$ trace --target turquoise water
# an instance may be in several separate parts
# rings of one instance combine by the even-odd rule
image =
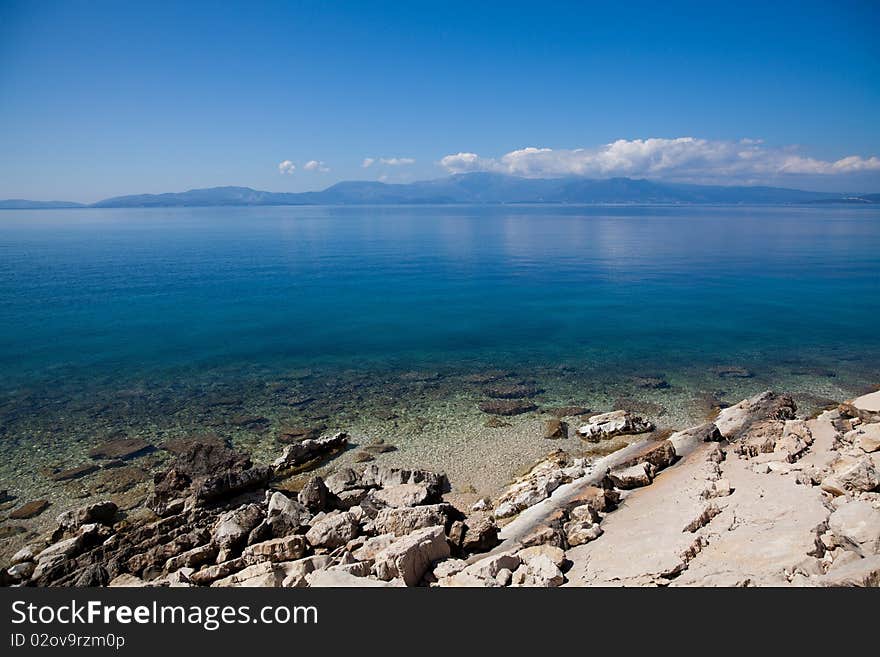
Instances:
[[[880,211],[863,208],[617,207],[397,207],[393,208],[213,208],[157,210],[8,211],[0,215],[0,362],[5,387],[44,385],[60,379],[97,380],[171,376],[201,368],[399,368],[597,364],[640,370],[738,363],[759,369],[783,361],[821,362],[830,368],[854,357],[876,367],[880,353],[880,337],[874,326],[880,313]]]
[[[143,438],[154,445],[178,436],[215,433],[262,461],[274,459],[289,428],[350,431],[355,446],[334,463],[352,464],[357,446],[381,438],[398,450],[376,456],[387,464],[445,470],[457,488],[491,493],[511,479],[520,466],[553,448],[584,449],[577,439],[543,441],[543,422],[557,406],[579,405],[599,411],[624,408],[649,417],[662,429],[680,428],[707,417],[714,408],[768,388],[790,391],[805,414],[880,382],[880,211],[862,207],[302,207],[0,212],[0,442],[0,487],[21,499],[51,499],[54,512],[109,495],[124,508],[135,508],[149,493],[152,473],[169,457],[161,450],[60,483],[52,473],[93,461],[88,450],[97,443],[124,436]],[[524,384],[538,410],[498,420],[480,409],[496,376],[501,384]],[[0,519],[0,536],[21,529]],[[645,376],[664,383],[645,386]]]

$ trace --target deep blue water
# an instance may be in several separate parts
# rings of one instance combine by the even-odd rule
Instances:
[[[0,386],[34,385],[62,377],[150,377],[217,367],[402,367],[583,362],[670,368],[730,363],[837,362],[847,359],[870,368],[880,363],[880,211],[860,207],[482,207],[284,208],[4,211],[0,216]]]

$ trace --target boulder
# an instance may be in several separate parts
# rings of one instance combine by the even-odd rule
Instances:
[[[499,544],[499,530],[492,515],[484,515],[479,517],[469,517],[465,523],[466,529],[461,544],[461,549],[467,552],[484,552],[490,550]]]
[[[316,476],[309,479],[298,494],[298,502],[313,512],[317,512],[326,510],[329,493],[328,489],[321,477]]]
[[[613,485],[618,488],[624,490],[651,485],[653,478],[653,467],[648,463],[641,463],[629,467],[609,472],[608,476]]]
[[[16,581],[23,581],[28,579],[33,575],[36,565],[33,561],[25,561],[23,562],[17,563],[9,567],[6,572]]]
[[[778,395],[770,391],[765,391],[720,411],[714,423],[726,440],[732,441],[745,437],[754,426],[768,421],[779,423],[780,427],[785,420],[795,419],[796,405],[789,395]]]
[[[578,428],[578,433],[585,439],[592,442],[596,442],[619,435],[644,433],[654,429],[654,425],[650,422],[625,410],[618,410],[593,416],[584,424]]]
[[[598,523],[592,522],[589,520],[580,521],[577,520],[566,523],[563,527],[567,543],[571,547],[584,544],[596,539],[602,535],[603,531]]]
[[[379,510],[374,522],[376,533],[391,533],[397,536],[402,536],[419,529],[435,526],[444,527],[451,518],[452,508],[448,503],[437,504],[414,507],[391,508]]]
[[[371,493],[372,498],[378,502],[382,506],[398,508],[403,507],[411,507],[421,505],[427,503],[432,497],[431,493],[427,486],[423,483],[411,484],[402,484],[394,485],[377,490]]]
[[[840,495],[847,492],[872,491],[880,487],[880,475],[871,459],[867,454],[860,457],[842,456],[830,466],[832,471],[831,475],[823,479],[821,485],[822,489],[834,495]]]
[[[511,552],[505,552],[488,556],[473,563],[461,572],[465,575],[485,580],[494,580],[500,571],[504,568],[514,573],[522,562],[522,558],[518,554]]]
[[[510,586],[527,587],[558,587],[565,581],[560,569],[548,555],[538,555],[521,564],[512,574],[510,581]]]
[[[525,548],[520,550],[516,553],[520,558],[523,563],[529,564],[534,560],[540,557],[547,557],[555,565],[560,568],[563,566],[566,560],[565,553],[562,549],[554,546],[546,545],[538,545]]]
[[[864,556],[876,555],[880,554],[880,510],[876,509],[871,503],[861,500],[855,500],[842,505],[831,514],[828,521],[829,527],[834,536],[837,543],[846,546]]]
[[[307,576],[311,573],[326,569],[333,565],[333,559],[328,555],[314,555],[283,564],[285,573],[285,577],[282,583],[282,587],[293,588],[300,588],[308,586]]]
[[[377,554],[393,543],[397,537],[392,533],[388,533],[368,538],[359,546],[352,550],[352,554],[358,561],[374,561]]]
[[[218,553],[218,547],[213,543],[209,543],[204,545],[198,546],[168,559],[164,566],[164,570],[168,572],[173,572],[183,568],[193,568],[201,566],[214,560]]]
[[[265,561],[247,567],[226,577],[212,582],[211,587],[280,587],[286,575],[284,569],[277,564],[270,561]]]
[[[880,450],[880,423],[873,423],[869,424],[864,424],[849,432],[843,438],[863,451],[867,453],[872,453]]]
[[[331,549],[345,545],[349,541],[357,536],[359,529],[358,523],[349,512],[335,512],[315,522],[306,534],[306,538],[311,546]]]
[[[553,418],[545,421],[543,437],[546,439],[566,439],[568,436],[568,424],[562,420]]]
[[[223,561],[227,560],[229,553],[236,551],[243,546],[249,534],[263,519],[262,509],[257,504],[249,504],[222,514],[214,525],[212,533],[212,541],[220,548]]]
[[[93,523],[112,524],[117,512],[118,508],[114,502],[108,500],[87,505],[75,510],[69,510],[61,514],[57,517],[57,521],[61,529],[67,531],[73,530],[78,528],[84,524]]]
[[[265,561],[280,562],[292,561],[302,558],[306,551],[306,538],[301,535],[294,534],[286,537],[272,539],[246,547],[242,553],[242,557],[245,563],[253,564]]]
[[[419,529],[400,538],[377,554],[375,558],[374,570],[379,579],[388,581],[400,577],[408,587],[418,584],[435,561],[448,558],[450,551],[443,528],[438,526]]]
[[[283,451],[281,456],[273,462],[272,467],[277,471],[283,471],[302,466],[321,457],[325,457],[344,449],[348,442],[348,433],[340,432],[335,434],[314,439],[306,439],[300,442],[287,445]]]
[[[656,442],[649,442],[641,449],[639,453],[626,461],[621,463],[619,467],[626,467],[643,463],[649,463],[653,468],[653,472],[661,470],[671,465],[676,461],[677,455],[673,442],[667,439]]]
[[[280,537],[297,532],[303,527],[309,524],[312,514],[301,501],[291,499],[282,493],[277,491],[270,495],[268,501],[266,522],[273,536]]]
[[[450,491],[450,486],[446,475],[425,470],[414,470],[389,467],[375,464],[371,464],[365,468],[360,478],[360,486],[367,487],[385,488],[405,484],[423,484],[428,490],[432,499],[436,502],[443,493]]]
[[[360,491],[370,487],[363,484],[360,476],[356,471],[351,468],[341,468],[326,478],[324,482],[330,492],[338,496],[347,491]]]

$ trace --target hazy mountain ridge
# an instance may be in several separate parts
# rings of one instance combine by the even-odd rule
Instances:
[[[120,196],[86,204],[58,201],[31,201],[16,199],[0,201],[0,209],[26,209],[88,207],[102,208],[231,206],[425,204],[519,204],[542,203],[577,204],[606,203],[650,203],[689,204],[712,203],[753,204],[819,203],[880,203],[880,194],[847,194],[809,191],[767,186],[731,186],[667,183],[632,178],[589,179],[572,177],[549,179],[522,178],[492,173],[467,173],[432,180],[394,184],[370,181],[346,181],[337,183],[321,191],[295,193],[271,192],[231,186],[189,190],[185,192]]]

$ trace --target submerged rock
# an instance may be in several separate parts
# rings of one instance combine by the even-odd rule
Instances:
[[[485,413],[503,416],[510,416],[522,414],[537,410],[537,406],[531,402],[519,400],[507,400],[500,399],[481,402],[478,408]]]
[[[486,388],[484,392],[486,396],[498,399],[520,399],[534,397],[543,391],[536,386],[520,384],[497,384]]]
[[[89,451],[89,456],[94,459],[101,459],[105,460],[118,459],[126,459],[135,457],[146,453],[155,449],[153,445],[140,438],[123,438],[112,440],[105,442]]]
[[[20,519],[28,519],[36,516],[43,512],[50,504],[48,500],[42,499],[38,499],[26,503],[13,510],[9,515],[9,519],[19,520]]]

